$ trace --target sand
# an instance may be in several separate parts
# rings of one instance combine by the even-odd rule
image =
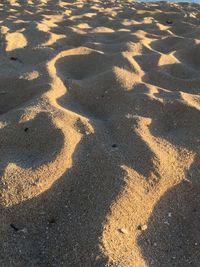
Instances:
[[[87,267],[105,266],[120,267],[200,267],[200,154],[200,6],[196,4],[138,3],[131,1],[109,1],[19,0],[2,0],[0,4],[0,59],[0,193],[0,267],[60,266]]]

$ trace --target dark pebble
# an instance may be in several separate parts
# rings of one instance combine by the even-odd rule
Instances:
[[[167,20],[166,23],[170,25],[174,23],[173,22],[169,20]]]
[[[15,61],[18,60],[17,57],[11,57],[10,59]]]
[[[16,232],[20,230],[13,224],[10,224],[10,227],[14,229]]]
[[[55,218],[52,218],[48,220],[48,223],[51,225],[55,224],[56,222]]]

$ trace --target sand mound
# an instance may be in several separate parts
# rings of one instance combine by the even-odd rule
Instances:
[[[3,0],[0,5],[1,39],[0,104],[0,208],[1,212],[0,229],[0,266],[91,266],[144,267],[199,266],[200,258],[199,194],[200,190],[199,178],[200,168],[199,154],[200,140],[200,60],[199,17],[200,8],[198,4],[140,3],[129,1],[116,1],[16,0]]]

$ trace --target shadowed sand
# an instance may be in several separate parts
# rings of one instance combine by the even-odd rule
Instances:
[[[114,1],[3,0],[0,4],[1,69],[0,74],[0,221],[0,266],[10,267],[17,266],[64,266],[91,267],[95,266],[140,267],[175,267],[199,266],[200,258],[199,198],[200,190],[199,184],[200,166],[199,156],[200,142],[200,30],[199,26],[200,8],[198,4],[140,3],[129,1]]]

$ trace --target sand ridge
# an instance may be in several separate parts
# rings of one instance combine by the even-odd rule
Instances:
[[[199,244],[200,192],[199,180],[200,164],[199,157],[200,137],[200,64],[199,13],[200,9],[199,4],[139,3],[128,0],[118,1],[14,0],[3,0],[0,4],[1,69],[0,74],[0,207],[1,214],[0,227],[0,266],[93,266],[144,267],[199,266],[200,258]]]

